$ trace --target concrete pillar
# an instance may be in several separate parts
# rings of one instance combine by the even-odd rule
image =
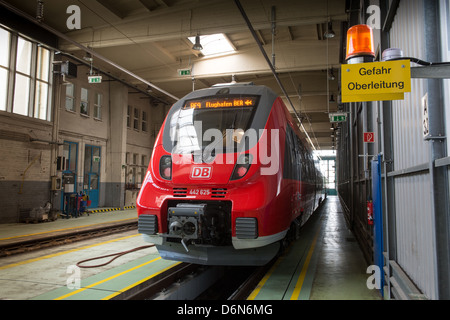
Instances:
[[[105,206],[118,207],[123,208],[125,200],[124,194],[125,188],[125,171],[122,167],[125,162],[127,130],[126,123],[127,117],[128,95],[128,88],[121,83],[112,81],[110,84],[109,119],[110,129],[108,134],[107,149],[107,172],[105,202]]]

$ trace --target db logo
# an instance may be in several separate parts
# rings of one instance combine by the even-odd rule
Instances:
[[[191,173],[191,179],[207,179],[211,178],[212,167],[193,167]]]

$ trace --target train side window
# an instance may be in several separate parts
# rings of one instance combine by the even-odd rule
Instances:
[[[305,180],[307,177],[307,156],[308,152],[304,145],[302,141],[300,141],[301,146],[301,150],[300,152],[302,165],[301,168],[302,180]]]
[[[291,130],[293,137],[293,138],[295,145],[295,163],[294,170],[295,180],[300,181],[301,179],[301,167],[302,163],[301,158],[301,143],[299,137],[296,135],[294,130]]]
[[[293,169],[295,161],[294,154],[294,147],[291,134],[291,129],[289,125],[286,126],[285,137],[285,149],[284,158],[283,177],[286,179],[293,179]]]
[[[304,167],[303,145],[293,129],[288,124],[286,127],[286,147],[284,165],[284,169],[283,176],[288,179],[300,181],[302,178]]]

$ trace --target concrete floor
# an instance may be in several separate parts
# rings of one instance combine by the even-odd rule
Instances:
[[[381,300],[380,291],[368,289],[366,283],[371,274],[366,274],[367,264],[353,234],[347,228],[342,208],[336,196],[329,196],[323,206],[316,211],[307,223],[301,230],[300,238],[293,243],[279,259],[258,285],[249,297],[248,300]]]
[[[380,291],[368,289],[366,285],[367,280],[370,275],[366,273],[367,265],[360,248],[355,238],[346,225],[343,211],[337,197],[328,197],[326,204],[326,211],[323,217],[324,227],[320,250],[314,280],[309,300],[376,300],[381,299]]]
[[[124,251],[148,244],[143,241],[141,236],[135,230],[119,235],[113,235],[74,243],[62,246],[55,247],[40,251],[16,255],[0,259],[0,299],[7,300],[27,300],[56,289],[65,287],[71,283],[76,283],[72,280],[75,273],[70,268],[80,261],[91,258]],[[80,280],[83,287],[83,280],[145,256],[152,255],[159,256],[155,247],[123,255],[108,265],[101,267],[80,269]],[[89,262],[85,265],[101,264],[112,258]]]
[[[330,196],[302,229],[302,235],[279,260],[259,286],[258,293],[253,295],[252,299],[281,300],[381,300],[380,291],[367,289],[366,282],[370,275],[366,273],[368,266],[355,238],[345,224],[344,214],[337,197]],[[100,238],[78,242],[41,251],[0,258],[0,299],[24,300],[42,297],[45,300],[45,294],[65,289],[68,280],[72,275],[68,268],[82,260],[98,256],[124,251],[146,244],[136,230],[120,235],[112,235]],[[35,224],[22,224],[0,225],[0,240],[32,234],[38,234],[104,222],[135,218],[137,210],[131,210],[97,213],[75,219],[64,220],[60,219],[54,222]],[[150,248],[123,256],[106,266],[90,269],[81,269],[81,281],[95,277],[103,273],[113,272],[116,268],[136,260],[159,256],[155,248]],[[93,265],[104,261],[94,261]]]
[[[82,260],[90,258],[124,251],[144,245],[148,245],[137,232],[137,229],[125,233],[112,235],[45,249],[34,252],[26,253],[0,258],[0,299],[7,300],[21,300],[30,299],[49,291],[66,286],[69,277],[73,275],[69,268]],[[53,233],[64,232],[72,229],[125,220],[137,219],[136,209],[93,213],[76,218],[66,219],[58,219],[52,222],[32,223],[0,224],[0,243],[42,236]],[[95,268],[81,268],[80,281],[147,255],[158,255],[156,248],[150,248],[122,256],[106,266]],[[99,264],[108,260],[92,261],[92,264]]]
[[[83,227],[107,222],[111,222],[132,219],[137,219],[137,210],[135,209],[129,209],[106,212],[91,213],[89,216],[85,214],[77,218],[72,218],[68,219],[58,218],[57,220],[49,222],[33,223],[18,223],[0,224],[0,242],[7,239],[14,238],[18,238],[23,236],[43,234],[60,230],[67,230],[73,228]]]

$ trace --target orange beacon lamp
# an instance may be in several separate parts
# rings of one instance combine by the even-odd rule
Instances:
[[[373,32],[371,27],[367,25],[361,24],[363,25],[356,25],[350,28],[347,32],[347,49],[346,60],[358,57],[367,57],[371,62],[375,58],[373,36]],[[366,60],[365,62],[370,62]]]

